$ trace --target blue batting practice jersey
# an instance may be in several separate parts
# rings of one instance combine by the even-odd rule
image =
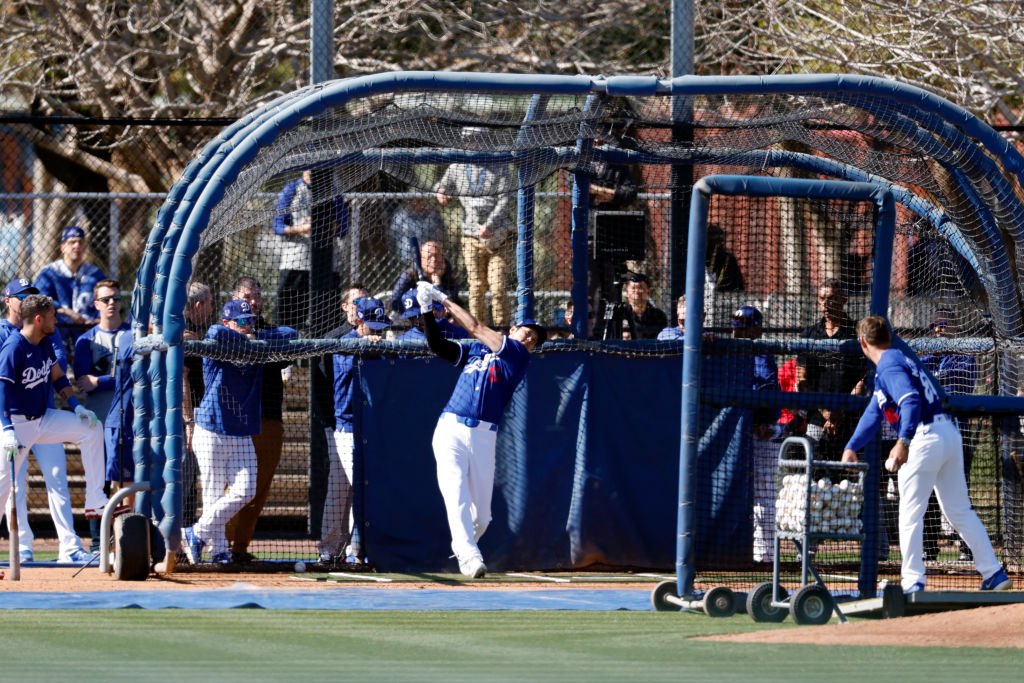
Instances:
[[[529,359],[529,352],[522,343],[504,336],[502,344],[496,353],[480,342],[460,347],[460,356],[454,365],[463,368],[452,394],[444,410],[460,416],[498,423],[513,392],[525,375]]]
[[[217,360],[203,357],[203,372],[205,393],[199,407],[195,412],[196,423],[208,431],[231,436],[252,436],[260,433],[262,416],[261,405],[262,364],[237,364],[230,361]],[[220,324],[213,324],[204,338],[212,340],[242,343],[247,342],[247,337]],[[299,336],[293,328],[279,327],[260,331],[257,337],[261,339],[290,339]]]
[[[335,430],[339,431],[352,432],[352,400],[354,380],[353,364],[354,356],[346,354],[334,354],[333,359],[333,375]],[[357,338],[362,336],[354,329],[341,337],[342,339]]]
[[[868,406],[845,448],[857,451],[873,437],[883,418],[893,424],[899,438],[912,439],[920,423],[930,424],[935,416],[943,414],[940,398],[931,382],[923,378],[917,366],[899,350],[891,348],[884,350],[876,368],[874,392]]]
[[[34,417],[42,415],[49,406],[48,401],[52,392],[51,372],[57,362],[52,343],[45,338],[40,344],[33,344],[21,333],[9,335],[0,348],[0,380],[10,384],[6,392],[6,404],[4,408],[6,416],[17,414]]]

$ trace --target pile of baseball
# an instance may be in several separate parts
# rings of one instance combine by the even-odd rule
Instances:
[[[801,533],[809,532],[827,534],[860,535],[862,526],[859,513],[863,496],[860,483],[843,480],[834,485],[827,477],[810,483],[811,488],[809,516],[806,511],[808,484],[807,474],[790,474],[783,477],[776,507],[776,526],[780,532]],[[805,531],[805,524],[808,520],[811,528]]]

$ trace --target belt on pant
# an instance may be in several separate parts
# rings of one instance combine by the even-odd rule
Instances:
[[[14,413],[16,414],[12,414],[12,417],[20,417],[28,421],[32,421],[41,418],[43,414],[32,415],[24,414],[20,414]]]
[[[944,413],[938,413],[940,414],[933,415],[931,421],[926,421],[922,420],[922,424],[932,424],[944,422],[952,422],[952,419]]]
[[[482,427],[495,432],[499,429],[497,424],[484,421],[475,418],[465,417],[449,412],[444,412],[442,415],[442,419],[451,419],[470,428]]]

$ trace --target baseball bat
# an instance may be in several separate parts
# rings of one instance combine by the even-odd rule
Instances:
[[[409,236],[409,245],[412,252],[412,257],[414,270],[419,280],[425,280],[429,281],[422,267],[420,260],[420,246],[418,240],[415,236]]]
[[[16,483],[15,460],[10,459],[11,487],[7,511],[10,535],[9,552],[10,580],[15,581],[20,581],[20,575],[19,532],[16,505],[16,492],[17,488]]]

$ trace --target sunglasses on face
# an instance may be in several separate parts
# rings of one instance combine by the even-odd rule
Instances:
[[[20,293],[16,295],[13,297],[20,301],[24,301],[31,294],[27,293]]]
[[[107,304],[113,302],[118,302],[122,301],[122,295],[110,295],[112,296],[100,297],[96,300],[102,303]]]
[[[249,326],[253,325],[254,321],[254,317],[244,317],[242,318],[237,318],[235,321],[238,325],[243,326]]]

